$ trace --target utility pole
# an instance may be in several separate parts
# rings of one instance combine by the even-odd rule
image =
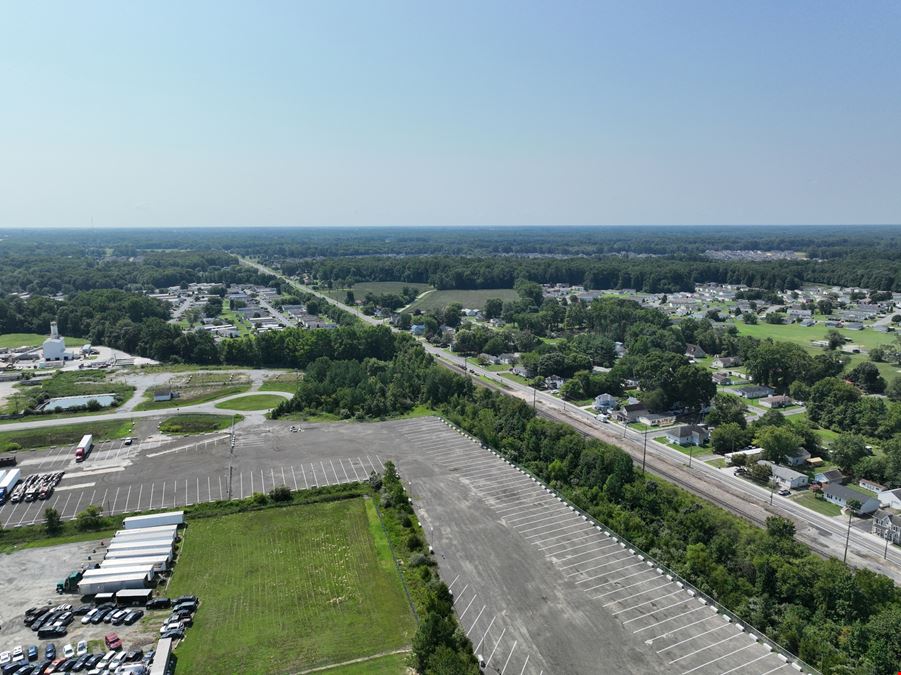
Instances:
[[[773,504],[774,492],[776,484],[776,481],[773,479],[770,480],[770,485],[771,489],[769,503],[771,505]]]
[[[537,390],[537,389],[533,387],[533,401],[532,403],[533,409],[534,412],[536,408]]]
[[[691,468],[693,455],[693,448],[694,446],[690,444],[689,447],[689,459],[688,468]]]
[[[647,440],[647,433],[645,433],[644,436],[643,452],[642,461],[642,475],[645,475],[646,458]]]
[[[848,550],[849,546],[851,527],[854,512],[861,507],[861,503],[856,500],[850,500],[846,505],[848,512],[848,526],[846,535],[845,550],[844,549],[843,563],[846,563]]]

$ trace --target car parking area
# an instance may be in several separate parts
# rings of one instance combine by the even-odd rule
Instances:
[[[411,480],[417,506],[439,557],[443,576],[452,584],[459,618],[490,669],[499,672],[596,672],[601,659],[610,672],[662,672],[712,674],[796,673],[792,666],[738,622],[732,621],[654,564],[560,500],[539,482],[439,421],[429,419],[410,426],[401,433],[421,448],[418,459],[400,461],[402,477]],[[431,473],[421,473],[423,460],[431,465]],[[546,625],[535,619],[544,616]]]
[[[302,432],[292,432],[285,426],[275,433],[250,430],[237,434],[233,449],[230,434],[213,434],[196,437],[136,441],[127,445],[121,440],[98,443],[84,462],[75,463],[73,448],[53,448],[28,453],[19,463],[25,480],[29,475],[64,470],[64,476],[48,499],[7,503],[0,508],[0,525],[9,528],[43,522],[45,509],[52,506],[65,519],[73,518],[88,505],[97,505],[108,515],[177,507],[204,502],[242,498],[283,485],[295,490],[366,480],[372,471],[381,471],[384,465],[379,454],[350,454],[361,450],[359,445],[347,444],[347,456],[322,457],[308,462],[299,443]],[[315,445],[319,445],[328,434],[320,430]],[[387,450],[387,436],[382,440]]]

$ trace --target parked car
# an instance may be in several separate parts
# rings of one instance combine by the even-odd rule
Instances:
[[[75,654],[75,649],[71,643],[66,643],[63,648],[63,655],[67,658],[72,658]]]
[[[88,650],[87,647],[87,640],[81,640],[77,642],[76,650],[76,654],[79,656],[86,654]]]
[[[46,645],[44,653],[46,661],[47,660],[53,661],[56,656],[56,647],[52,642]]]
[[[109,650],[116,650],[121,649],[122,645],[122,641],[116,633],[110,633],[105,636],[104,641],[106,645]]]
[[[185,595],[177,597],[173,600],[173,604],[179,604],[185,602],[191,602],[196,605],[198,602],[197,596],[193,595]]]
[[[35,661],[38,657],[38,649],[36,645],[29,645],[26,651],[26,655],[29,661]]]
[[[160,597],[148,601],[145,606],[147,610],[169,608],[172,604],[170,599],[166,597]]]
[[[129,626],[133,624],[137,621],[144,616],[144,610],[137,609],[129,612],[125,618],[123,623],[127,626]]]
[[[161,635],[161,638],[180,639],[184,638],[184,630],[180,628],[174,628],[169,630]]]

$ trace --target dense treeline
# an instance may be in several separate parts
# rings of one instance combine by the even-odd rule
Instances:
[[[499,228],[478,227],[254,228],[249,236],[247,228],[188,229],[172,230],[148,229],[7,231],[4,235],[4,248],[20,254],[51,250],[60,254],[70,254],[75,249],[99,256],[111,249],[115,256],[133,256],[143,251],[183,249],[204,250],[229,250],[268,257],[299,258],[374,255],[513,255],[698,254],[710,249],[797,250],[818,258],[839,258],[851,251],[900,249],[901,245],[901,227],[854,226],[853,230],[843,226],[682,226],[574,227],[570,226]]]
[[[277,261],[286,274],[309,273],[316,278],[342,283],[362,281],[398,281],[410,283],[428,283],[439,289],[473,289],[512,288],[518,278],[540,283],[581,285],[589,289],[614,289],[629,288],[652,293],[665,293],[694,290],[696,285],[709,282],[744,285],[756,288],[775,290],[798,289],[803,283],[819,283],[847,286],[858,286],[878,290],[901,291],[900,261],[897,252],[871,251],[866,253],[854,252],[840,259],[820,261],[716,261],[696,256],[654,257],[553,258],[420,256],[399,258],[380,256]]]
[[[440,368],[410,338],[367,335],[382,329],[363,328],[352,335],[361,341],[356,355],[317,360],[308,371],[298,397],[278,409],[276,413],[324,411],[344,407],[349,416],[387,415],[404,412],[415,404],[427,404],[442,410],[449,418],[562,491],[578,505],[625,536],[775,640],[827,674],[846,673],[881,675],[894,669],[901,658],[901,635],[897,630],[901,616],[901,593],[889,579],[866,570],[854,570],[834,560],[822,560],[793,539],[793,524],[780,518],[772,518],[764,531],[665,483],[645,478],[635,471],[630,457],[618,448],[580,436],[570,427],[537,418],[529,406],[515,399],[472,386],[467,379]],[[371,344],[383,344],[388,361],[373,356]],[[355,397],[353,389],[366,386],[367,396]],[[372,407],[367,398],[374,396],[384,403]]]
[[[108,288],[137,291],[147,291],[195,282],[224,283],[240,283],[270,285],[276,279],[252,268],[240,265],[236,257],[222,252],[175,251],[143,252],[136,258],[111,257],[84,252],[78,256],[36,251],[25,253],[0,255],[0,293],[21,292],[46,295],[69,294],[86,290]]]

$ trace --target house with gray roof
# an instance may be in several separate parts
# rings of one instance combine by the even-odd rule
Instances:
[[[867,514],[875,512],[879,507],[879,501],[873,497],[869,497],[863,494],[838,483],[829,483],[822,490],[824,496],[826,500],[845,509],[849,503],[855,500],[861,504],[860,508],[856,510],[858,514]]]

